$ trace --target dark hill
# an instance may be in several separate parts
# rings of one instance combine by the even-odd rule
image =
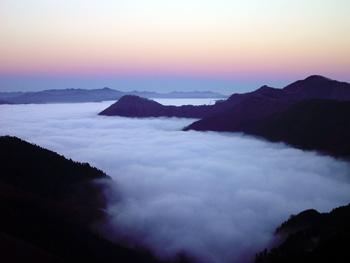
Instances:
[[[229,103],[234,106],[223,111],[201,119],[188,126],[183,130],[217,131],[244,132],[248,134],[257,135],[275,141],[282,141],[301,148],[318,150],[338,156],[346,156],[350,155],[350,104],[346,101],[350,96],[350,84],[332,80],[318,76],[312,76],[304,80],[296,82],[288,86],[282,90],[278,90],[264,86],[254,92],[240,95],[232,95],[228,100],[222,103]]]
[[[260,100],[259,101],[249,100],[244,103],[239,109],[223,114],[203,119],[193,123],[184,130],[213,131],[220,131],[243,132],[248,134],[260,136],[269,140],[276,141],[282,141],[299,148],[311,150],[317,150],[337,156],[350,156],[350,101],[346,102],[331,100],[308,100],[299,102],[288,107],[288,104],[280,103],[280,101]]]
[[[248,132],[256,130],[257,123],[259,123],[268,117],[278,112],[285,110],[296,102],[295,100],[286,96],[283,90],[274,89],[266,86],[253,92],[240,95],[232,95],[228,100],[221,103],[225,105],[225,108],[220,112],[215,113],[211,115],[193,123],[183,130],[214,131]]]
[[[0,137],[0,158],[1,162],[0,181],[0,245],[1,249],[0,262],[138,262],[152,262],[156,261],[150,254],[140,249],[129,249],[117,244],[112,243],[93,231],[91,225],[97,220],[102,219],[104,215],[105,203],[102,193],[101,184],[93,184],[94,180],[104,179],[108,180],[107,176],[101,171],[87,164],[74,162],[55,153],[13,137]]]
[[[100,115],[112,116],[137,117],[174,117],[197,118],[201,118],[207,116],[211,111],[211,106],[195,106],[189,105],[177,107],[175,106],[165,106],[159,103],[148,99],[135,96],[128,95],[124,96],[115,103],[100,113]]]
[[[329,213],[321,214],[314,210],[307,210],[295,216],[293,216],[276,230],[276,239],[282,239],[282,243],[278,246],[270,251],[266,250],[258,254],[255,263],[293,263],[297,262],[302,263],[313,263],[328,262],[341,263],[350,262],[350,257],[348,243],[350,239],[350,205],[335,209]]]

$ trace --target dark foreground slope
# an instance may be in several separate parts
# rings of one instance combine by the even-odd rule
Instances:
[[[110,242],[91,230],[91,224],[102,218],[105,205],[100,184],[93,183],[93,181],[103,179],[108,180],[107,176],[101,171],[88,165],[71,161],[57,154],[13,137],[0,137],[0,158],[1,162],[0,181],[0,243],[1,251],[0,262],[154,262],[155,260],[146,252],[131,250]]]
[[[284,241],[279,246],[269,251],[266,250],[257,255],[256,263],[317,263],[324,262],[341,263],[350,262],[349,244],[350,236],[350,205],[335,209],[329,213],[321,214],[314,210],[307,210],[295,216],[293,216],[276,230],[276,236]]]

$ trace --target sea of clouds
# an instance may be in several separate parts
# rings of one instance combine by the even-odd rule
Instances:
[[[182,132],[181,129],[193,121],[188,119],[166,118],[140,119],[98,116],[98,112],[109,106],[111,102],[97,103],[31,105],[0,105],[0,135],[14,135],[60,153],[74,160],[88,162],[109,174],[116,181],[107,193],[109,198],[109,220],[100,225],[100,230],[113,240],[127,240],[132,245],[143,245],[150,249],[160,257],[165,258],[173,257],[179,253],[187,253],[201,262],[242,262],[251,260],[256,252],[268,245],[272,238],[274,229],[291,215],[309,208],[315,208],[321,211],[327,211],[337,206],[347,204],[350,200],[350,166],[345,162],[311,152],[306,152],[291,148],[283,144],[271,143],[240,134],[205,132]]]

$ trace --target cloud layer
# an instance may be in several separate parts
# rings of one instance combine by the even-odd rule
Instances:
[[[305,152],[280,144],[274,144],[239,134],[228,134],[189,132],[181,132],[181,128],[189,124],[192,120],[180,119],[135,119],[96,116],[109,103],[85,103],[78,104],[22,105],[0,105],[0,134],[11,134],[56,151],[76,160],[86,161],[105,171],[116,180],[115,188],[108,192],[110,199],[109,210],[110,220],[100,227],[112,239],[128,240],[131,244],[144,245],[151,249],[159,256],[165,258],[184,252],[203,262],[239,262],[251,259],[255,252],[267,245],[271,240],[274,229],[291,214],[299,212],[304,209],[315,208],[324,211],[350,202],[350,165],[330,157],[320,156],[313,152]]]

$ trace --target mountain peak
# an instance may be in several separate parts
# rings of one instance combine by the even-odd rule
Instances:
[[[102,115],[115,115],[131,117],[139,117],[144,114],[148,117],[153,117],[164,106],[159,103],[153,100],[152,100],[134,95],[125,95],[116,102],[106,109],[99,114]]]
[[[312,75],[308,77],[304,80],[307,81],[328,81],[332,79],[325,77],[321,75]]]
[[[161,104],[153,100],[142,97],[135,95],[125,95],[119,99],[115,104],[116,106],[127,107],[131,107],[140,109],[146,107],[156,107],[161,105]]]
[[[105,87],[101,89],[104,91],[112,91],[112,89],[108,87]]]
[[[339,100],[343,101],[346,100],[350,100],[350,84],[345,82],[341,82],[327,78],[323,76],[317,75],[312,75],[303,80],[299,80],[285,87],[283,90],[290,94],[293,94],[293,96],[298,96],[299,100],[304,99],[318,98],[319,99],[328,99]]]
[[[262,91],[272,90],[276,89],[267,85],[264,85],[260,87],[257,91]]]

